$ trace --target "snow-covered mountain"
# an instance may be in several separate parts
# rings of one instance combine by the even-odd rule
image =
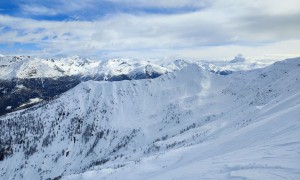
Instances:
[[[89,81],[83,82],[49,102],[45,101],[33,107],[0,116],[0,176],[4,179],[104,179],[210,179],[232,179],[236,178],[273,179],[300,179],[300,173],[300,72],[300,58],[281,61],[264,68],[234,72],[225,76],[212,70],[209,65],[202,65],[175,61],[167,66],[160,66],[170,71],[154,79],[148,79],[112,82],[102,81]],[[154,66],[145,69],[152,72]]]

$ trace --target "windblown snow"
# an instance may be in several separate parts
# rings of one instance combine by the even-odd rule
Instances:
[[[5,179],[45,179],[49,178],[76,179],[300,179],[300,57],[275,63],[264,68],[259,69],[235,71],[229,75],[223,76],[213,72],[205,66],[189,63],[175,71],[170,72],[154,79],[149,79],[113,82],[102,82],[90,81],[84,82],[49,102],[44,102],[31,108],[14,112],[0,117],[1,150],[0,155],[0,178]]]

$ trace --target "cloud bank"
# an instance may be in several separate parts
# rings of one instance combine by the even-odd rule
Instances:
[[[89,0],[85,1],[54,1],[51,6],[34,1],[18,4],[19,10],[15,13],[0,13],[0,53],[22,53],[43,56],[59,56],[76,55],[106,57],[129,56],[145,56],[149,57],[172,56],[198,58],[223,58],[232,57],[239,53],[243,53],[247,57],[259,58],[264,57],[280,57],[300,56],[300,3],[296,0],[281,1],[277,0],[255,0],[251,1],[239,0],[228,0],[224,1],[218,0],[209,1],[179,0],[163,0],[159,1],[131,0],[126,1],[116,0],[96,1]]]

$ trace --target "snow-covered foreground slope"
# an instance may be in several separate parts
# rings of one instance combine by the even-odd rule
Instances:
[[[188,65],[181,70],[163,75],[155,79],[114,82],[100,82],[90,81],[82,83],[49,103],[44,103],[29,109],[8,114],[0,118],[1,127],[0,176],[4,179],[22,178],[29,179],[42,179],[59,177],[65,179],[217,179],[241,179],[245,178],[254,179],[300,179],[300,58],[283,61],[262,69],[236,72],[227,76],[221,76],[204,69],[196,65]]]
[[[300,179],[300,140],[299,121],[298,117],[300,117],[299,95],[293,96],[285,102],[281,103],[277,106],[267,105],[266,110],[262,110],[262,115],[258,115],[259,121],[245,127],[226,134],[221,133],[225,127],[232,129],[240,124],[238,122],[231,127],[225,125],[211,137],[199,144],[191,146],[187,146],[146,156],[134,161],[128,161],[124,163],[124,167],[112,166],[99,167],[84,173],[67,176],[62,179],[163,179]],[[284,109],[279,111],[275,108]],[[212,126],[207,129],[213,130]],[[204,128],[211,125],[207,124]],[[181,138],[179,135],[179,142]]]

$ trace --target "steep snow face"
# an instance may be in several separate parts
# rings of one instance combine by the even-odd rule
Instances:
[[[281,178],[299,179],[300,173],[300,125],[299,121],[300,113],[300,59],[292,59],[280,62],[265,68],[248,71],[240,71],[227,76],[220,76],[197,65],[186,64],[181,70],[163,75],[155,79],[151,79],[115,82],[100,82],[90,81],[82,83],[50,102],[45,102],[32,108],[8,114],[0,118],[0,132],[1,136],[0,149],[0,175],[5,179],[21,178],[42,179],[60,177],[67,179],[101,179],[105,178],[114,179],[163,179],[182,178],[186,179],[213,178],[221,179],[230,178]],[[151,71],[154,67],[147,67],[147,71]]]

